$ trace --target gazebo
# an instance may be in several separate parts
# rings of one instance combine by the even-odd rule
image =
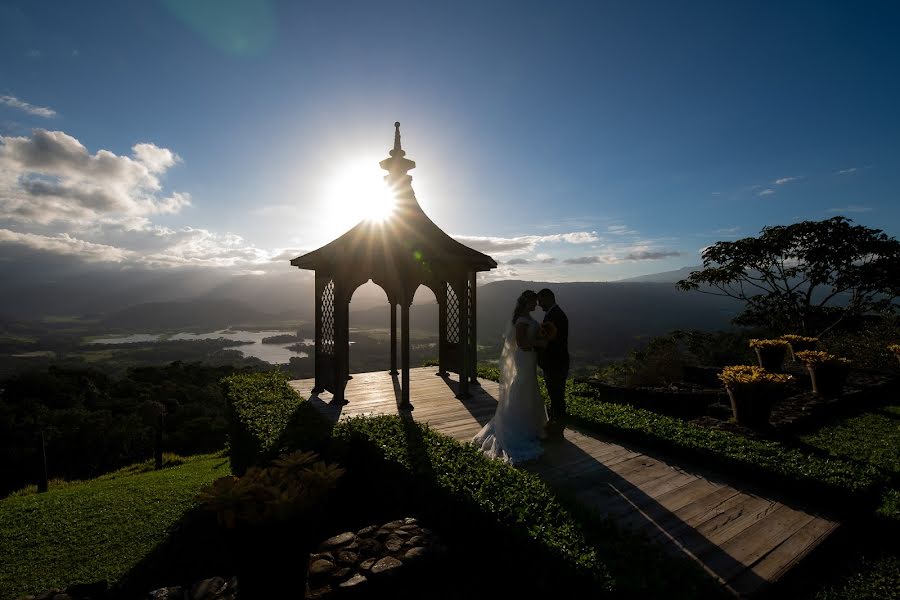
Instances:
[[[346,383],[349,378],[349,304],[355,289],[370,280],[385,290],[391,309],[391,375],[397,377],[397,305],[400,307],[401,351],[399,408],[411,410],[409,389],[410,349],[410,307],[417,288],[423,284],[433,291],[439,307],[439,376],[446,376],[451,372],[459,374],[458,398],[468,397],[470,384],[476,384],[476,273],[496,268],[497,264],[491,257],[459,243],[441,230],[424,212],[417,201],[408,172],[416,166],[401,147],[399,125],[396,121],[393,148],[379,166],[389,173],[384,177],[396,197],[395,211],[384,221],[364,220],[336,239],[318,249],[290,261],[292,266],[315,271],[315,386],[312,393],[327,391],[333,394],[333,402],[343,403]]]

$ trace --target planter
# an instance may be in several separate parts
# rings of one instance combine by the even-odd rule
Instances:
[[[782,371],[782,367],[786,353],[786,346],[770,346],[768,347],[758,347],[754,348],[757,355],[759,366],[768,371],[777,373]]]
[[[735,386],[725,385],[731,404],[733,417],[738,424],[753,428],[759,428],[768,426],[772,408],[779,395],[778,389],[768,385],[741,385]]]
[[[818,365],[807,365],[811,380],[813,392],[823,397],[830,398],[841,396],[847,375],[847,370],[843,366],[837,365],[820,364]]]

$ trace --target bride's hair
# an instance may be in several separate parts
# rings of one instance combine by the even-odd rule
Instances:
[[[529,301],[537,298],[537,294],[531,290],[525,290],[517,299],[515,308],[513,313],[512,322],[515,323],[519,317],[526,313],[526,306]]]

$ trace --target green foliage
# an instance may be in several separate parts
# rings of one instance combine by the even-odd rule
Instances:
[[[900,522],[900,463],[900,405],[887,405],[853,417],[840,419],[825,426],[814,432],[801,436],[802,441],[838,459],[848,460],[879,469],[892,484],[892,488],[884,492],[878,512],[881,516]]]
[[[893,301],[900,293],[900,242],[878,230],[852,224],[851,220],[839,216],[821,221],[805,221],[786,226],[764,227],[759,237],[717,243],[703,250],[703,269],[678,282],[678,288],[732,297],[746,302],[745,311],[735,319],[735,323],[745,325],[761,325],[779,333],[821,334],[852,318],[873,312],[892,313],[897,308]]]
[[[567,392],[568,413],[576,423],[588,429],[652,446],[709,464],[714,464],[724,470],[752,475],[808,495],[814,499],[819,492],[858,502],[870,502],[885,478],[871,465],[855,465],[842,460],[821,458],[773,441],[753,439],[731,432],[711,429],[670,417],[626,405],[605,403],[596,399],[593,390],[588,386],[569,382]]]
[[[251,466],[262,462],[289,448],[286,439],[290,439],[294,443],[300,442],[302,447],[315,447],[322,444],[329,436],[330,428],[322,416],[290,387],[287,374],[276,371],[265,373],[249,373],[234,375],[222,380],[228,405],[230,453],[233,473],[241,475]]]
[[[281,522],[300,517],[309,517],[311,512],[320,507],[328,492],[334,488],[344,471],[335,465],[318,460],[318,456],[312,452],[298,451],[282,455],[266,468],[250,467],[242,477],[228,476],[220,478],[201,490],[197,497],[198,502],[206,509],[216,513],[219,525],[231,529],[239,521],[250,524]]]
[[[194,364],[173,363],[164,367],[131,368],[124,377],[114,378],[94,370],[57,368],[22,373],[0,384],[4,389],[0,398],[0,459],[7,467],[0,489],[2,494],[36,481],[39,432],[44,431],[49,477],[71,480],[89,478],[148,458],[153,452],[153,429],[159,421],[148,418],[143,409],[150,407],[165,411],[163,443],[165,450],[185,455],[215,451],[224,447],[226,438],[225,405],[219,379],[235,370],[230,367],[212,367]]]
[[[887,600],[900,598],[900,557],[895,553],[885,553],[879,556],[871,557],[863,557],[855,567],[852,574],[844,578],[840,583],[826,588],[815,595],[815,600],[848,600],[871,599]]]
[[[194,504],[194,497],[200,488],[228,472],[227,461],[218,456],[204,455],[184,459],[184,464],[159,471],[145,471],[139,466],[133,474],[127,469],[89,481],[68,484],[45,493],[17,496],[0,500],[0,553],[4,565],[0,571],[0,598],[11,598],[52,588],[106,579],[114,584],[145,558],[170,535],[173,527]]]
[[[900,341],[900,316],[894,315],[880,317],[871,315],[858,320],[854,328],[848,331],[833,332],[823,338],[823,345],[830,352],[837,355],[853,358],[854,362],[861,367],[889,372],[896,372],[898,368],[897,357],[886,347],[890,341]]]

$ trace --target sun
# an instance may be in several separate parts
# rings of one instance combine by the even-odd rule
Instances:
[[[361,160],[349,162],[335,171],[325,184],[324,199],[330,211],[341,221],[354,224],[362,220],[380,222],[389,218],[394,212],[396,201],[394,194],[383,178],[385,174],[379,167],[377,161]]]

